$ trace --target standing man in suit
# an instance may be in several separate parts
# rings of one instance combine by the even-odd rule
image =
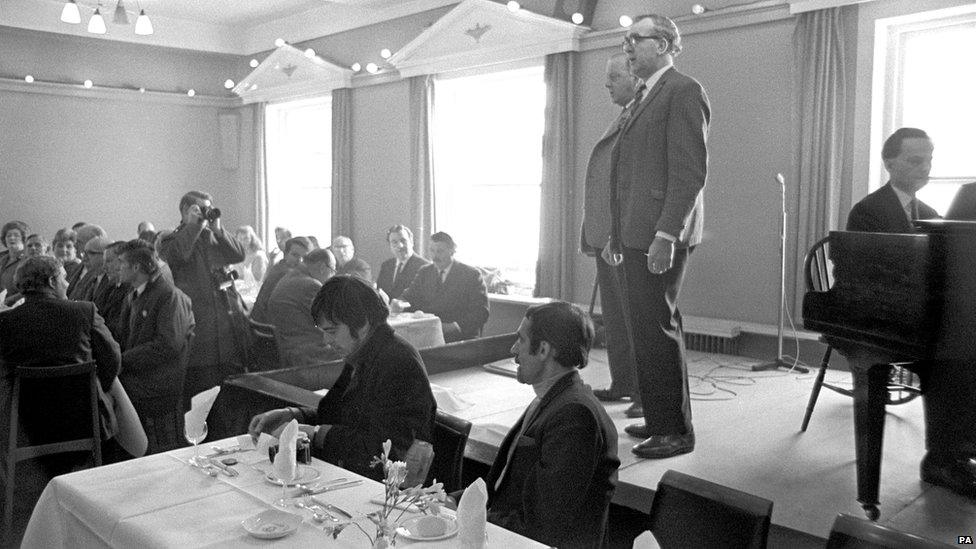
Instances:
[[[598,399],[606,401],[617,401],[629,396],[633,404],[626,410],[627,417],[635,418],[644,417],[635,376],[635,365],[628,337],[621,296],[620,275],[602,257],[600,253],[610,238],[610,212],[609,191],[611,152],[621,128],[626,121],[629,111],[627,107],[633,103],[635,94],[635,78],[630,74],[627,54],[618,51],[608,60],[606,70],[606,84],[612,103],[624,108],[594,147],[588,163],[585,182],[585,199],[584,214],[580,237],[580,249],[585,254],[595,257],[605,331],[611,382],[609,389],[597,389],[593,392]]]
[[[691,412],[681,315],[676,305],[689,254],[702,239],[702,194],[707,172],[706,140],[711,108],[704,90],[698,82],[673,68],[673,58],[682,50],[680,33],[672,20],[656,14],[637,17],[625,37],[623,48],[629,59],[632,73],[640,79],[633,107],[612,150],[610,182],[611,236],[603,251],[603,259],[617,268],[621,281],[624,312],[634,356],[645,422],[626,427],[627,434],[644,439],[631,450],[642,458],[665,458],[693,451],[695,443]]]
[[[488,494],[488,521],[550,546],[599,548],[602,544],[618,467],[616,428],[601,405],[580,378],[578,370],[586,366],[594,334],[592,322],[577,306],[558,301],[530,307],[518,329],[518,338],[512,348],[518,368],[517,378],[520,383],[532,385],[536,395],[521,418],[505,437],[487,478]]]
[[[929,137],[923,130],[908,127],[896,130],[885,142],[882,149],[882,158],[889,175],[888,183],[864,198],[853,207],[848,218],[847,231],[894,233],[908,233],[915,232],[912,222],[917,219],[936,219],[940,217],[936,210],[917,199],[914,195],[928,183],[934,147]]]
[[[345,275],[356,276],[368,283],[372,283],[371,268],[367,262],[359,258],[355,258],[355,248],[351,239],[345,236],[337,236],[333,241],[330,248],[336,259],[337,270],[336,275]]]
[[[401,298],[391,300],[392,312],[411,311],[422,311],[436,315],[441,319],[444,338],[447,343],[477,337],[489,317],[489,307],[486,284],[479,270],[453,259],[457,247],[451,236],[443,231],[431,235],[430,249],[432,256],[432,263],[421,268],[412,284],[401,294]]]
[[[960,494],[976,499],[976,386],[976,370],[970,362],[963,360],[944,360],[919,370],[925,413],[927,452],[920,466],[922,481],[947,488]],[[882,157],[889,176],[888,183],[856,204],[849,214],[846,230],[885,233],[914,233],[912,220],[938,218],[936,211],[915,198],[915,193],[927,184],[934,150],[932,142],[924,131],[914,128],[901,128],[893,133],[883,145]]]
[[[122,368],[120,379],[141,419],[149,441],[148,453],[156,453],[182,446],[182,395],[190,343],[194,327],[194,317],[190,298],[161,275],[156,253],[150,244],[138,239],[124,243],[117,248],[120,281],[132,290],[127,297],[120,316],[119,339],[122,345]]]
[[[399,298],[403,291],[411,285],[421,267],[428,265],[429,261],[421,257],[414,252],[414,243],[412,230],[404,225],[396,225],[387,230],[387,240],[394,257],[383,262],[376,282],[378,289],[383,290],[391,300]]]

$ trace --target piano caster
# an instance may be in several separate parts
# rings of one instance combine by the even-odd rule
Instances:
[[[877,521],[880,515],[877,505],[871,504],[863,504],[862,507],[868,519],[872,521]]]

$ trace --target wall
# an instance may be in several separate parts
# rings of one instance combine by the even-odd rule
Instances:
[[[203,96],[207,92],[226,94],[221,85],[207,84],[233,69],[234,57],[115,43],[1,27],[0,34],[0,76],[31,74],[39,81],[32,85],[7,79],[0,88],[0,220],[21,219],[50,240],[56,230],[80,220],[101,224],[113,238],[134,238],[137,222],[145,219],[154,222],[158,228],[171,227],[180,221],[177,206],[180,196],[191,188],[212,191],[230,226],[254,222],[253,153],[249,136],[252,128],[250,108],[238,108],[236,101]],[[142,86],[152,89],[178,86],[195,87],[202,92],[194,99],[182,95],[113,90],[91,90],[39,83],[45,80],[81,80],[91,78],[97,85]],[[224,138],[238,153],[238,166],[229,168],[222,166],[220,141]],[[222,113],[237,117],[238,133],[221,137],[218,118]]]

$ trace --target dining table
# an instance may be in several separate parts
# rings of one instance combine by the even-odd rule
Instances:
[[[443,334],[442,321],[438,316],[420,311],[412,312],[391,313],[387,321],[397,334],[412,344],[415,348],[420,349],[445,345]]]
[[[229,472],[206,470],[188,463],[198,453],[203,457],[224,450],[247,447],[239,436],[188,447],[54,477],[44,489],[32,513],[21,546],[25,548],[127,548],[308,547],[371,548],[371,543],[355,524],[347,524],[336,537],[331,534],[336,525],[354,522],[371,534],[376,531],[366,514],[380,510],[385,485],[315,458],[307,465],[299,465],[299,476],[310,488],[340,484],[344,487],[314,495],[318,503],[337,507],[353,518],[332,513],[342,521],[324,520],[302,506],[301,489],[290,487],[284,490],[274,482],[268,454],[251,449],[220,455],[213,459],[234,458],[234,477]],[[245,521],[271,509],[279,509],[298,516],[302,520],[294,531],[278,539],[270,540],[254,538],[244,527]],[[546,546],[490,523],[486,525],[487,546],[510,548]],[[400,532],[395,542],[398,547],[423,548],[458,547],[458,535],[440,539],[411,539]],[[394,512],[401,522],[421,513],[411,508],[404,513]],[[285,495],[284,510],[273,504]],[[443,510],[449,518],[454,512]]]

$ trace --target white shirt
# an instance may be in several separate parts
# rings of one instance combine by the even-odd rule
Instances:
[[[908,193],[892,185],[891,185],[910,223],[912,222],[912,201],[915,200],[915,196]]]

